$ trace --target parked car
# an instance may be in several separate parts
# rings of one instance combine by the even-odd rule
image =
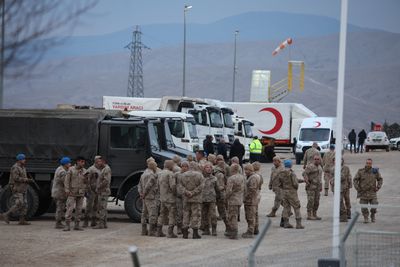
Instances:
[[[367,138],[365,141],[365,148],[366,152],[369,152],[369,150],[376,149],[385,149],[388,153],[389,149],[389,141],[385,132],[379,131],[368,132]]]
[[[396,137],[398,138],[391,138],[389,141],[389,145],[392,150],[399,150],[400,152],[400,137]]]

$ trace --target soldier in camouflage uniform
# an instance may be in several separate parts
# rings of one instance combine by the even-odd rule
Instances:
[[[156,236],[156,232],[158,212],[157,205],[157,200],[158,184],[156,170],[157,172],[157,165],[155,161],[147,159],[147,168],[141,176],[138,186],[138,192],[143,203],[143,207],[141,219],[142,229],[142,235]],[[148,232],[146,220],[148,220],[150,227]]]
[[[245,181],[243,177],[239,172],[240,165],[236,164],[232,164],[230,171],[232,175],[228,178],[227,182],[226,193],[226,198],[228,205],[228,231],[226,232],[226,236],[231,239],[237,239],[238,235],[238,212],[240,209],[240,207],[243,203],[243,198],[245,187]]]
[[[351,208],[350,204],[345,201],[346,197],[349,193],[350,189],[349,185],[351,185],[351,181],[352,179],[349,167],[345,165],[344,164],[344,160],[342,157],[341,176],[341,180],[340,207],[340,222],[347,222],[348,220],[348,216],[351,212]],[[334,168],[335,159],[333,159],[333,165],[331,168],[332,179],[331,180],[332,192],[334,192],[334,175],[335,166]]]
[[[280,157],[276,155],[273,159],[273,165],[271,169],[271,172],[269,184],[269,190],[272,190],[275,194],[274,207],[273,205],[271,212],[266,216],[269,217],[276,217],[276,213],[279,208],[282,204],[282,195],[281,190],[279,187],[279,183],[277,178],[277,174],[282,170],[283,170],[283,168]]]
[[[303,168],[304,170],[308,164],[312,163],[315,157],[316,156],[320,157],[320,153],[318,149],[318,144],[315,142],[314,142],[311,148],[307,149],[304,154],[303,163],[304,161]]]
[[[94,164],[87,169],[87,173],[88,183],[87,190],[85,194],[86,198],[86,204],[84,220],[83,225],[84,228],[88,227],[89,221],[90,219],[91,221],[90,227],[96,226],[96,220],[98,201],[98,197],[96,191],[96,187],[98,178],[101,172],[102,162],[101,156],[96,155],[94,159]]]
[[[330,145],[330,150],[326,153],[324,155],[322,160],[322,164],[324,173],[324,184],[325,196],[328,196],[329,187],[330,181],[331,181],[333,177],[330,170],[331,170],[332,166],[334,167],[335,151],[335,145],[333,144]]]
[[[56,203],[56,210],[55,217],[56,221],[55,228],[58,229],[63,229],[64,225],[62,224],[62,220],[65,215],[66,202],[67,198],[65,191],[64,184],[65,178],[68,171],[71,166],[71,161],[69,157],[63,157],[60,161],[60,166],[56,169],[53,181],[52,189],[51,193],[52,197]]]
[[[298,188],[299,182],[303,182],[303,180],[299,180],[291,168],[292,166],[292,161],[288,159],[284,161],[285,168],[279,171],[277,175],[278,182],[280,187],[282,191],[282,200],[284,208],[282,218],[283,216],[283,228],[294,228],[289,222],[289,218],[292,206],[296,217],[296,229],[304,229],[301,223],[300,203],[297,192]]]
[[[193,230],[193,239],[197,239],[201,238],[198,232],[200,222],[201,218],[201,213],[202,193],[204,185],[204,179],[196,162],[191,162],[189,165],[189,171],[185,172],[182,177],[180,186],[182,191],[183,201],[183,226],[182,231],[184,240],[188,238],[188,231],[189,225]]]
[[[176,215],[176,181],[174,173],[173,174],[174,162],[171,160],[166,160],[164,163],[164,169],[159,173],[158,178],[158,183],[160,194],[161,207],[160,214],[158,218],[157,232],[157,236],[164,237],[165,235],[162,230],[163,223],[168,217],[168,230],[167,237],[174,238],[178,237],[174,234],[173,230],[176,223],[175,219]]]
[[[216,155],[214,154],[209,154],[207,157],[207,161],[211,163],[212,165],[216,165],[217,161],[216,163]]]
[[[203,173],[204,179],[204,186],[202,194],[202,221],[204,221],[204,226],[203,235],[210,235],[210,221],[211,223],[212,233],[213,237],[217,235],[217,224],[216,207],[217,195],[219,195],[219,188],[217,178],[212,174],[213,170],[212,165],[209,161],[209,163],[205,164]]]
[[[85,159],[82,157],[78,157],[75,165],[68,170],[64,183],[65,192],[67,196],[67,200],[66,204],[67,208],[65,218],[66,222],[66,226],[63,231],[70,231],[70,225],[72,218],[72,214],[75,207],[75,221],[74,230],[84,230],[78,225],[80,224],[83,202],[88,182],[86,176],[86,169],[84,168],[85,164]]]
[[[248,226],[247,231],[241,235],[244,238],[252,238],[254,233],[255,223],[258,204],[260,191],[259,192],[260,177],[254,171],[254,167],[250,164],[246,164],[244,167],[244,171],[247,178],[246,183],[244,199],[244,203],[245,215]]]
[[[321,220],[321,218],[317,216],[317,212],[319,205],[320,197],[320,193],[322,190],[322,175],[323,171],[320,162],[321,160],[319,155],[315,155],[313,162],[308,164],[303,173],[304,180],[306,184],[307,200],[308,200],[307,205],[307,214],[308,212],[307,220]]]
[[[227,206],[225,194],[227,181],[227,177],[228,177],[225,172],[225,162],[222,156],[218,158],[217,164],[214,168],[214,174],[217,179],[218,190],[217,197],[217,204],[216,202],[218,213],[220,218],[224,223],[226,228],[228,227],[227,214]]]
[[[176,173],[180,172],[181,161],[181,157],[177,156],[179,155],[174,155],[172,159],[174,163],[173,172]]]
[[[183,174],[189,170],[189,164],[186,160],[181,163],[181,168],[180,172],[176,173],[175,172],[175,176],[177,187],[176,210],[176,218],[177,230],[177,234],[182,234],[183,218],[183,203],[182,194],[181,181]]]
[[[26,217],[28,205],[27,200],[26,194],[28,189],[28,183],[34,182],[33,179],[28,178],[25,167],[26,162],[26,158],[24,154],[18,154],[16,157],[17,161],[12,167],[10,173],[9,185],[12,193],[12,198],[14,199],[14,203],[6,213],[0,214],[0,218],[4,219],[4,221],[9,225],[9,216],[11,213],[18,212],[19,216],[19,225],[29,225],[30,223],[26,221]]]
[[[207,163],[207,159],[204,156],[204,151],[200,150],[197,150],[195,155],[197,164],[200,169],[200,171],[203,171],[203,168],[206,163]]]
[[[96,226],[92,229],[100,229],[107,228],[107,208],[108,198],[111,193],[110,187],[112,175],[111,169],[107,163],[106,165],[105,159],[101,157],[99,166],[101,170],[100,174],[97,180],[96,189],[95,191],[97,195],[97,213],[96,220],[97,218]]]
[[[261,170],[261,164],[257,161],[252,163],[254,171],[260,177],[259,190],[261,193],[262,186],[264,182],[263,175],[262,177]],[[261,194],[259,194],[258,204],[257,205],[255,222],[254,233],[256,236],[259,232],[259,221],[258,212],[258,208],[261,198]]]
[[[372,159],[367,159],[366,164],[364,168],[359,169],[353,180],[354,187],[357,191],[357,198],[360,198],[360,204],[365,204],[378,205],[377,193],[382,186],[383,182],[383,178],[382,178],[378,168],[372,168]],[[362,213],[364,217],[364,223],[369,223],[369,213],[368,208],[361,208]],[[377,211],[376,207],[370,209],[371,217],[371,222],[375,222],[376,218],[375,215]]]

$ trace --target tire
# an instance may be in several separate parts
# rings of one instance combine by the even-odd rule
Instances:
[[[389,146],[386,147],[386,152],[389,152],[390,150]]]
[[[124,204],[125,211],[129,217],[133,222],[140,223],[141,220],[142,206],[143,205],[138,192],[138,188],[137,186],[133,186],[127,193],[125,197]]]
[[[37,210],[34,216],[40,216],[48,212],[50,205],[51,207],[52,202],[52,198],[40,198],[39,203],[39,205]]]
[[[297,154],[295,155],[296,161],[296,165],[300,165],[301,164],[301,160],[302,160],[301,158],[301,154]]]
[[[35,216],[39,206],[39,197],[37,191],[30,185],[28,185],[27,194],[26,192],[27,196],[28,208],[26,218],[29,219]],[[5,212],[9,210],[9,209],[13,203],[12,194],[12,193],[10,188],[8,184],[4,189],[4,190],[0,196],[0,208],[1,212]],[[19,218],[19,214],[14,214],[14,213],[10,215],[10,219],[15,219]]]

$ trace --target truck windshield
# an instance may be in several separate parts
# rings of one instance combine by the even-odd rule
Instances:
[[[225,113],[224,111],[223,115],[224,121],[224,126],[228,128],[234,128],[234,124],[232,119],[232,115],[229,113]]]
[[[301,141],[328,141],[330,136],[330,129],[322,129],[308,128],[304,128],[300,130],[300,134],[299,139]]]
[[[161,147],[159,141],[159,133],[158,129],[156,125],[152,124],[150,128],[149,126],[149,136],[150,140],[151,150],[156,151],[161,151]]]
[[[219,111],[214,110],[210,110],[209,112],[210,122],[211,127],[222,128],[223,126],[222,120],[221,117],[221,112]]]
[[[253,137],[252,127],[250,123],[246,122],[243,123],[245,131],[245,136],[251,138]]]
[[[168,124],[170,133],[174,136],[178,138],[184,138],[185,136],[184,122],[182,120],[178,120],[172,119],[170,120],[168,120]]]
[[[201,125],[203,125],[208,126],[207,119],[207,117],[206,112],[197,110],[189,110],[189,114],[192,114],[195,120],[196,124]]]
[[[176,147],[173,141],[170,129],[171,128],[167,125],[170,123],[165,123],[165,136],[167,148],[174,148]],[[161,127],[161,124],[156,124],[160,127]],[[159,139],[163,137],[161,136],[159,136]],[[161,130],[159,131],[160,133],[161,135]],[[183,123],[182,126],[183,128]],[[181,120],[180,122],[182,122]]]
[[[193,120],[187,120],[186,123],[188,126],[190,138],[198,138],[197,133],[197,131],[195,125],[195,121]]]

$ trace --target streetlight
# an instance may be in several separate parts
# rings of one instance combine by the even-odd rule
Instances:
[[[193,7],[190,5],[185,5],[184,8],[184,36],[183,53],[183,81],[182,96],[185,96],[185,85],[186,67],[186,12]]]
[[[232,102],[236,101],[235,100],[235,87],[236,73],[237,69],[236,62],[236,54],[237,40],[237,36],[239,33],[239,31],[237,29],[234,34],[234,56],[233,73],[233,81],[232,98]]]

